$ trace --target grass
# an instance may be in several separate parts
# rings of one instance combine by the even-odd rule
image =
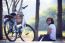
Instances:
[[[39,33],[37,34],[42,35],[47,34],[47,31],[39,31]],[[62,34],[63,37],[65,37],[65,31],[63,31]]]

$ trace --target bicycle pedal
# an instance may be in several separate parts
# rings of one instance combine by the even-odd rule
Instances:
[[[26,35],[30,34],[28,33],[24,34]]]
[[[17,35],[17,38],[19,38],[19,35]]]

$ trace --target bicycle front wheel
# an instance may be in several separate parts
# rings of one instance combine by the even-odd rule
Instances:
[[[34,39],[34,37],[35,33],[34,35],[35,31],[34,30],[30,25],[26,24],[26,27],[22,29],[22,34],[21,32],[20,36],[23,41],[33,41]]]
[[[15,41],[17,36],[15,32],[14,33],[14,28],[15,28],[12,21],[7,20],[6,22],[5,20],[4,26],[4,30],[6,37],[9,41]]]

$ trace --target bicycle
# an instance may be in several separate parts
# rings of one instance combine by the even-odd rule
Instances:
[[[10,18],[12,17],[6,17],[8,18],[4,23],[4,30],[6,38],[10,41],[16,41],[16,39],[20,37],[22,41],[28,41],[29,39],[30,37],[31,39],[29,40],[33,41],[34,41],[34,37],[35,33],[34,29],[29,25],[27,24],[25,24],[25,28],[20,27],[19,29],[16,29],[16,25],[15,27],[14,23],[15,25],[14,20],[13,22]],[[19,30],[22,28],[22,31]],[[26,38],[28,37],[28,40]],[[10,30],[10,28],[11,28],[11,29]],[[31,36],[32,34],[32,37]]]

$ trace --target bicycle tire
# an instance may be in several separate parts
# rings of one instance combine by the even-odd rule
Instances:
[[[4,29],[5,35],[8,40],[12,42],[16,40],[17,36],[16,32],[15,34],[16,34],[14,39],[13,40],[9,38],[8,34],[10,33],[7,33],[6,28],[8,22],[13,22],[8,19],[4,22]],[[8,31],[9,31],[9,30],[8,29]],[[12,32],[12,34],[13,34],[13,33]]]
[[[33,28],[28,24],[26,24],[26,27],[29,27],[33,32],[35,38],[35,32]],[[22,41],[26,41],[21,37],[21,35],[20,33],[20,37]],[[34,41],[34,38],[31,40]]]

